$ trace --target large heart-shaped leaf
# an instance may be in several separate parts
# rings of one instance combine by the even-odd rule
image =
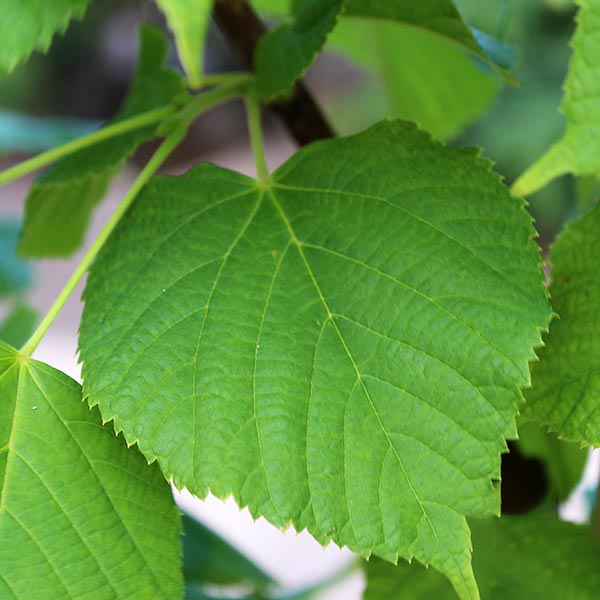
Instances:
[[[359,135],[310,145],[286,162],[266,184],[210,165],[200,165],[181,178],[158,178],[145,190],[98,257],[88,280],[80,339],[85,391],[90,401],[151,459],[158,458],[166,476],[202,497],[210,490],[221,498],[233,494],[240,504],[280,526],[307,528],[323,543],[332,540],[366,556],[373,553],[390,560],[413,556],[446,572],[465,599],[478,595],[470,567],[470,540],[465,516],[499,513],[500,453],[506,449],[505,438],[517,435],[514,420],[520,400],[519,386],[529,382],[528,362],[549,315],[530,218],[475,151],[443,147],[409,124],[384,122]]]

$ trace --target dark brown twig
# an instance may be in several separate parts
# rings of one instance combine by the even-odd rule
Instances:
[[[299,145],[303,146],[317,140],[331,138],[335,135],[312,96],[302,82],[298,82],[290,96],[284,100],[279,100],[269,104],[270,108],[282,119],[291,134]],[[219,28],[237,52],[247,68],[253,69],[253,57],[260,38],[267,30],[265,26],[245,0],[215,0],[214,7],[214,18]]]

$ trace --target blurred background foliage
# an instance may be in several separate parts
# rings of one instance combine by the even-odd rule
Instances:
[[[388,115],[415,120],[438,137],[483,148],[483,154],[497,163],[497,170],[511,182],[563,133],[563,118],[558,109],[570,53],[568,42],[573,32],[575,8],[572,0],[456,0],[468,25],[517,50],[512,71],[521,85],[512,85],[489,67],[441,38],[398,24],[343,19],[329,41],[326,53],[319,58],[308,74],[308,81],[339,133],[355,132]],[[56,37],[49,55],[36,54],[12,74],[0,77],[0,152],[30,153],[43,150],[90,131],[117,111],[129,84],[137,53],[137,28],[142,21],[163,24],[163,17],[153,3],[143,0],[100,0],[91,3],[84,20],[72,24],[65,35]],[[563,177],[529,199],[543,247],[550,243],[562,223],[590,205],[598,191],[598,181]],[[197,125],[180,152],[179,159],[192,160],[214,148],[236,144],[245,133],[239,107],[228,106]],[[206,56],[207,71],[222,71],[240,68],[235,56],[214,27],[209,34]],[[270,24],[276,23],[288,9],[289,0],[253,0]],[[171,64],[178,62],[173,51]]]

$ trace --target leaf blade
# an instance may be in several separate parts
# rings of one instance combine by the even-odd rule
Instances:
[[[146,126],[132,132],[118,136],[77,152],[59,161],[37,178],[30,190],[26,199],[24,222],[18,249],[20,255],[28,258],[47,257],[62,257],[71,255],[81,244],[94,208],[103,198],[112,179],[124,163],[127,157],[143,142],[156,137],[157,126]],[[143,26],[140,31],[140,56],[131,91],[115,120],[125,119],[168,104],[177,96],[184,93],[184,84],[179,74],[164,66],[168,47],[163,35],[158,29],[150,26]]]
[[[20,61],[27,59],[33,51],[38,50],[47,52],[55,33],[64,33],[71,19],[82,17],[87,7],[88,0],[57,0],[50,5],[42,0],[34,0],[25,4],[17,0],[5,0],[2,16],[0,20],[0,37],[3,41],[2,48],[0,52],[0,70],[11,72]]]
[[[598,204],[591,212],[570,224],[563,231],[551,251],[550,260],[553,266],[550,290],[554,308],[560,317],[552,321],[544,346],[538,352],[539,362],[532,364],[532,387],[526,394],[527,401],[526,412],[527,417],[536,419],[559,434],[560,438],[589,445],[600,443],[600,421],[596,407],[599,386],[597,353],[591,332],[597,328],[593,299],[597,291],[597,280],[598,264],[590,250],[597,243],[600,224],[600,208]]]
[[[473,533],[474,547],[474,568],[483,598],[509,598],[517,600],[528,600],[532,598],[584,598],[590,600],[596,596],[599,578],[597,566],[600,550],[597,541],[591,536],[589,527],[559,521],[555,515],[541,512],[534,512],[519,516],[504,516],[500,519],[482,521],[470,520]],[[367,566],[367,589],[365,595],[365,600],[377,600],[384,597],[392,600],[426,598],[452,599],[456,597],[447,581],[437,573],[415,565],[402,564],[397,567],[378,561],[372,561]]]
[[[528,381],[527,362],[549,315],[530,223],[519,201],[511,200],[485,162],[471,151],[445,148],[404,122],[383,123],[359,135],[308,146],[279,169],[267,191],[248,178],[205,164],[179,179],[158,178],[135,205],[90,273],[80,339],[86,394],[151,458],[157,457],[167,477],[201,496],[209,490],[221,498],[233,494],[239,504],[281,526],[305,527],[322,543],[333,540],[367,556],[373,553],[391,560],[414,556],[447,572],[465,599],[478,595],[469,567],[470,546],[465,514],[493,514],[499,510],[499,495],[491,480],[499,477],[499,455],[505,448],[504,438],[516,435],[514,419],[519,401],[518,384]],[[485,239],[496,240],[499,229],[507,246],[488,248],[464,237],[470,228],[460,218],[443,223],[449,197],[456,216],[479,223],[478,211],[506,210],[507,226],[478,230]],[[492,288],[498,302],[512,303],[503,316],[524,334],[518,345],[498,327],[496,309],[485,319],[485,299],[465,275],[470,270]],[[447,281],[435,291],[435,279],[420,279],[417,265],[430,260],[457,275],[461,283]],[[471,373],[460,354],[472,346],[482,351],[482,360]],[[469,315],[469,299],[456,299],[457,285],[479,298],[475,317]],[[477,428],[451,397],[457,393],[477,415]],[[183,426],[187,443],[174,446],[169,438]],[[435,239],[433,256],[423,246],[422,239]],[[498,338],[499,350],[487,346],[481,338]],[[429,335],[417,324],[438,321]],[[438,478],[427,475],[443,472],[446,484],[440,490]],[[137,411],[153,414],[143,423],[135,417]],[[457,338],[462,342],[449,350],[444,340]],[[466,448],[476,457],[463,465]],[[475,203],[488,184],[494,190]],[[427,210],[439,221],[424,223]],[[385,298],[380,307],[367,299]],[[458,190],[445,186],[453,177]],[[134,248],[147,248],[143,258]],[[454,390],[448,396],[435,390]]]
[[[577,17],[577,27],[571,43],[573,51],[565,84],[561,110],[566,116],[566,130],[562,138],[516,180],[513,186],[514,193],[522,195],[533,193],[555,178],[568,173],[579,175],[597,175],[600,171],[598,139],[600,139],[600,113],[598,109],[600,94],[597,73],[600,66],[600,28],[599,24],[600,8],[594,0],[578,0],[579,11]]]
[[[204,43],[212,6],[212,0],[168,0],[156,0],[158,5],[165,14],[170,28],[174,34],[180,58],[192,86],[197,87],[201,84],[203,71],[203,57]]]
[[[108,428],[100,425],[98,411],[90,412],[82,402],[80,386],[61,373],[41,363],[24,358],[4,343],[0,343],[0,389],[2,400],[3,424],[0,434],[2,449],[0,456],[0,528],[3,540],[11,540],[0,548],[0,569],[5,583],[14,598],[98,597],[125,598],[141,590],[148,598],[175,597],[181,593],[182,583],[179,568],[179,525],[169,488],[156,467],[148,467],[139,452],[127,450]],[[36,505],[44,510],[31,510],[31,500],[36,498]],[[154,511],[150,517],[147,512],[151,506]]]

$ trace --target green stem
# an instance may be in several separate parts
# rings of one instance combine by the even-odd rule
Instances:
[[[189,125],[198,115],[215,106],[235,97],[243,95],[249,81],[244,80],[215,88],[196,96],[185,106],[165,121],[164,126],[168,128],[172,122],[177,126],[180,124]]]
[[[91,265],[100,250],[118,223],[140,191],[186,135],[189,124],[202,112],[226,100],[242,93],[245,86],[238,84],[217,88],[196,97],[186,106],[168,120],[164,123],[171,128],[166,138],[136,179],[109,220],[91,246],[52,306],[38,327],[29,340],[20,351],[23,356],[31,356],[72,293]]]
[[[245,97],[247,113],[248,127],[258,178],[260,182],[265,183],[269,181],[269,175],[265,158],[263,135],[261,121],[260,107],[257,99],[249,95]]]
[[[29,340],[22,348],[20,353],[25,356],[31,356],[45,334],[64,306],[67,300],[91,265],[100,250],[118,223],[140,191],[184,137],[187,130],[183,124],[166,138],[136,179],[109,220],[103,228],[98,236],[92,244],[54,303],[38,327]]]
[[[251,82],[254,78],[254,74],[247,72],[230,72],[228,73],[221,73],[205,75],[202,80],[201,85],[202,88],[225,85]]]
[[[79,138],[20,163],[0,173],[0,186],[48,165],[57,160],[78,151],[121,134],[162,121],[175,111],[175,106],[165,106],[106,126],[88,135]]]

